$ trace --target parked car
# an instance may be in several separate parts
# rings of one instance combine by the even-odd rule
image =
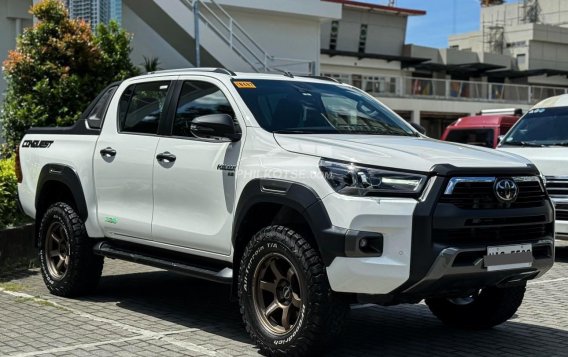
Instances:
[[[568,245],[568,95],[562,95],[544,100],[533,107],[511,130],[503,139],[498,149],[502,151],[518,154],[532,161],[546,177],[547,190],[556,207],[556,237],[559,244]]]
[[[18,157],[19,197],[26,213],[37,220],[38,253],[44,280],[51,293],[67,297],[93,292],[101,275],[104,257],[133,261],[233,286],[247,331],[265,355],[314,355],[337,336],[350,303],[362,302],[389,305],[425,301],[433,313],[443,322],[456,327],[482,329],[501,324],[513,316],[523,300],[526,282],[542,275],[553,266],[553,210],[538,169],[527,160],[508,153],[447,143],[427,138],[370,95],[354,87],[324,78],[306,78],[287,75],[234,73],[224,69],[191,69],[153,73],[111,85],[87,108],[82,118],[72,128],[35,128],[28,131],[20,145]]]
[[[499,138],[506,134],[519,119],[523,111],[516,109],[507,109],[505,110],[484,110],[479,115],[460,118],[446,128],[441,140],[491,148],[495,148],[499,142]]]

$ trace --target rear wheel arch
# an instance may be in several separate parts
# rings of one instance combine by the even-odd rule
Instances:
[[[75,209],[83,222],[87,220],[88,216],[87,206],[82,186],[78,175],[74,169],[68,166],[59,164],[47,164],[42,169],[40,173],[37,186],[35,203],[36,213],[36,221],[41,221],[43,215],[50,205],[57,202],[65,202]]]

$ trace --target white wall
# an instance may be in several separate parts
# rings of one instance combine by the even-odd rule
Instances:
[[[22,0],[0,0],[0,63],[2,63],[7,57],[9,50],[15,49],[16,43],[17,31],[23,29],[32,25],[32,18],[28,11],[32,4],[32,1]],[[0,104],[3,102],[4,94],[6,87],[6,83],[2,73],[0,80]]]
[[[365,52],[368,53],[394,55],[401,55],[403,50],[406,32],[407,17],[401,15],[372,12],[368,10],[364,10],[345,7],[343,11],[343,18],[339,21],[338,36],[336,50],[352,52],[358,52],[359,41],[358,41],[362,24],[367,24],[367,38]],[[331,27],[331,23],[327,23],[322,26],[321,37],[322,49],[329,49]]]
[[[129,33],[133,34],[131,46],[133,50],[130,57],[132,61],[135,65],[141,65],[144,61],[144,56],[148,58],[158,57],[160,63],[159,67],[163,69],[185,68],[194,66],[181,55],[142,20],[127,6],[123,6],[123,18],[122,25]]]
[[[260,14],[258,12],[234,7],[226,7],[230,13],[237,21],[252,37],[259,44],[270,54],[277,57],[284,58],[298,59],[308,61],[315,61],[319,69],[320,43],[320,21],[318,18],[288,15],[284,18],[279,14],[267,12]],[[292,71],[301,71],[306,69],[306,65],[280,67]]]

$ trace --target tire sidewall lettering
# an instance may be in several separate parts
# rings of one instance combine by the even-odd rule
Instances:
[[[252,288],[254,272],[258,264],[266,254],[273,252],[277,252],[284,255],[292,262],[297,265],[297,261],[288,247],[278,242],[270,241],[264,241],[260,244],[256,246],[245,265],[243,277],[243,288],[248,298],[247,309],[249,309],[254,316],[255,308],[252,296]],[[277,337],[271,334],[259,326],[257,329],[258,333],[262,334],[270,340],[274,346],[282,347],[293,342],[302,329],[304,325],[306,317],[306,305],[304,301],[300,311],[300,315],[293,329],[286,335]],[[299,275],[303,273],[302,266],[296,266]],[[257,325],[260,322],[255,321]]]

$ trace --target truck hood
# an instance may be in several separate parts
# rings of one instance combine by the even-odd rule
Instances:
[[[318,135],[306,134],[297,135],[283,134],[274,134],[276,141],[283,149],[292,152],[338,160],[384,167],[426,172],[431,170],[436,164],[450,164],[457,167],[523,167],[531,162],[516,155],[491,149],[451,143],[420,137],[383,136],[369,135],[334,135],[322,134]]]
[[[522,147],[501,147],[497,150],[515,154],[522,156],[531,161],[536,165],[543,175],[548,176],[568,176],[568,148],[564,147],[544,147],[540,148]]]

